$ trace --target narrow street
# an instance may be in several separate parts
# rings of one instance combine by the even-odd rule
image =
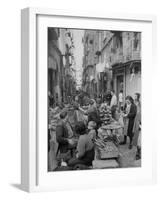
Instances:
[[[80,169],[92,169],[136,167],[141,167],[141,104],[140,100],[141,90],[141,32],[132,32],[100,30],[88,30],[57,28],[48,28],[48,170],[52,171]],[[93,157],[91,161],[86,163],[83,159],[90,150],[94,151]],[[83,145],[80,138],[86,138]],[[80,133],[84,126],[84,134]],[[80,152],[84,151],[84,154],[80,156]],[[79,149],[84,145],[84,149]]]

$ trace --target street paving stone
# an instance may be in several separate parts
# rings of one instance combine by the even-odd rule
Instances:
[[[119,148],[120,155],[119,160],[119,164],[120,162],[121,167],[141,167],[141,158],[140,160],[136,160],[136,147],[134,147],[131,149],[128,148],[129,144],[125,144],[127,145],[120,145]]]

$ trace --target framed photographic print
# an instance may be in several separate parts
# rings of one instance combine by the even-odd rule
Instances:
[[[22,138],[21,143],[22,149],[21,160],[22,164],[21,179],[22,190],[31,191],[47,191],[69,189],[105,187],[113,185],[125,184],[143,184],[154,183],[156,179],[155,158],[155,135],[153,131],[153,111],[151,106],[152,98],[149,93],[153,88],[153,73],[151,69],[155,67],[155,17],[104,13],[100,12],[95,13],[33,8],[22,9],[21,24],[21,40],[22,48],[21,63],[22,67],[21,76],[21,102],[22,120],[21,124]]]

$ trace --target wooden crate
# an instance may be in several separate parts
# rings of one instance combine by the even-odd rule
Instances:
[[[101,169],[114,168],[118,168],[119,166],[119,165],[115,159],[111,159],[109,160],[95,160],[92,162],[93,168],[94,169]]]
[[[109,141],[111,142],[106,142],[107,145],[105,149],[100,150],[99,148],[97,149],[98,153],[97,155],[99,159],[103,159],[116,158],[119,156],[119,152],[118,149],[113,142]]]

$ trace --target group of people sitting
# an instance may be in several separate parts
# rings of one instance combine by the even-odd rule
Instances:
[[[87,167],[91,166],[94,159],[94,141],[97,136],[97,129],[101,126],[100,111],[102,108],[107,106],[111,111],[112,118],[118,121],[122,121],[124,140],[120,145],[126,144],[128,136],[130,140],[129,147],[130,150],[133,146],[138,146],[138,140],[141,127],[141,111],[140,94],[136,93],[134,99],[130,96],[125,97],[125,103],[120,103],[121,97],[117,103],[117,98],[114,91],[111,91],[111,97],[110,101],[106,97],[103,102],[97,102],[93,99],[89,99],[89,105],[84,107],[80,107],[77,98],[73,105],[75,109],[84,116],[88,116],[82,120],[77,120],[74,127],[72,129],[74,133],[74,137],[69,137],[69,130],[67,125],[69,121],[68,109],[62,109],[62,110],[59,116],[59,121],[56,127],[56,139],[58,144],[58,148],[56,154],[58,162],[58,166],[63,166],[68,167],[71,169],[76,169],[81,167],[79,166],[87,166]],[[137,149],[140,150],[140,148]]]
[[[60,120],[56,128],[56,138],[59,145],[58,146],[57,157],[59,161],[59,165],[67,164],[68,168],[75,169],[81,165],[84,166],[91,166],[94,159],[94,139],[96,138],[96,134],[95,127],[96,129],[96,124],[94,121],[90,121],[89,120],[87,128],[83,121],[80,121],[76,122],[75,128],[74,133],[75,131],[75,137],[73,138],[69,138],[68,135],[68,129],[66,125],[66,122],[68,118],[67,111],[63,111],[60,115]]]

